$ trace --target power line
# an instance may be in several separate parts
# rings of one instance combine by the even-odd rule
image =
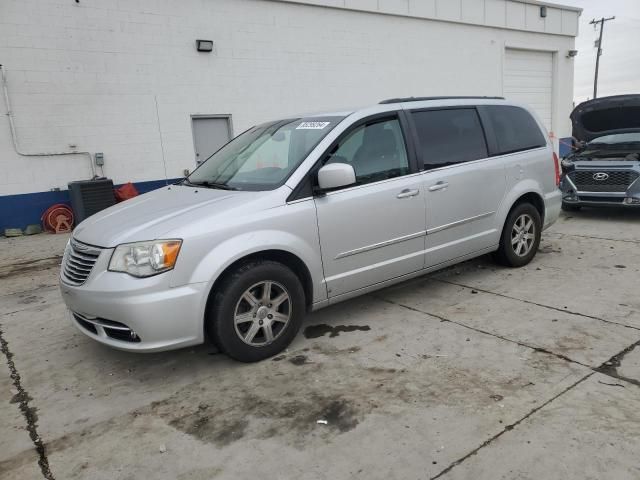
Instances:
[[[597,98],[598,79],[599,71],[599,65],[600,57],[602,54],[602,44],[604,25],[606,21],[614,20],[617,17],[613,16],[608,18],[603,17],[598,20],[593,19],[590,23],[594,25],[594,29],[599,23],[600,27],[599,39],[597,41],[597,47],[596,62],[595,71],[594,86],[594,90],[593,99]]]

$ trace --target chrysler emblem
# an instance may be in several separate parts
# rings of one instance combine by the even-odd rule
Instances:
[[[608,179],[610,175],[604,172],[598,172],[593,175],[593,179],[597,181],[604,181]]]

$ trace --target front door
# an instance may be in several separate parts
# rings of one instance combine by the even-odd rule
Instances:
[[[423,175],[427,211],[426,266],[434,266],[497,245],[500,233],[495,216],[505,194],[506,184],[504,162],[502,158],[489,158],[486,141],[477,110],[472,107],[417,111],[411,113],[419,143],[418,154],[424,164],[425,171]]]
[[[315,198],[325,279],[329,297],[334,297],[424,268],[425,206],[420,174],[412,171],[407,153],[405,138],[398,118],[394,116],[365,122],[355,127],[342,138],[327,158],[326,162],[340,162],[352,164],[356,173],[356,184]]]
[[[215,152],[231,140],[232,136],[230,121],[229,117],[225,116],[194,116],[192,119],[192,124],[196,162],[196,166],[209,158]]]

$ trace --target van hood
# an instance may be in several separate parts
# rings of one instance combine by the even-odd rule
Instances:
[[[205,211],[209,218],[226,214],[256,197],[261,192],[232,191],[171,185],[136,197],[96,213],[81,223],[74,229],[73,237],[81,242],[100,247],[109,248],[125,243],[165,238],[164,235],[170,232],[174,234],[182,227],[193,221],[202,219]]]
[[[573,136],[580,141],[589,142],[598,137],[614,134],[640,132],[640,94],[603,97],[581,103],[573,111],[570,116],[573,128]]]

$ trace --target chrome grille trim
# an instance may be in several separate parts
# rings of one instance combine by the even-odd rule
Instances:
[[[136,332],[123,323],[96,317],[92,317],[72,311],[71,314],[81,327],[95,335],[102,337],[108,337],[114,340],[132,343],[139,343],[141,339]]]
[[[118,330],[130,332],[132,330],[125,325],[118,322],[108,320],[100,318],[95,317],[91,317],[76,312],[72,312],[74,316],[94,325],[113,329]]]
[[[97,247],[91,246],[78,241],[72,238],[65,252],[62,269],[62,278],[66,283],[76,286],[82,285],[86,281],[103,249]]]

